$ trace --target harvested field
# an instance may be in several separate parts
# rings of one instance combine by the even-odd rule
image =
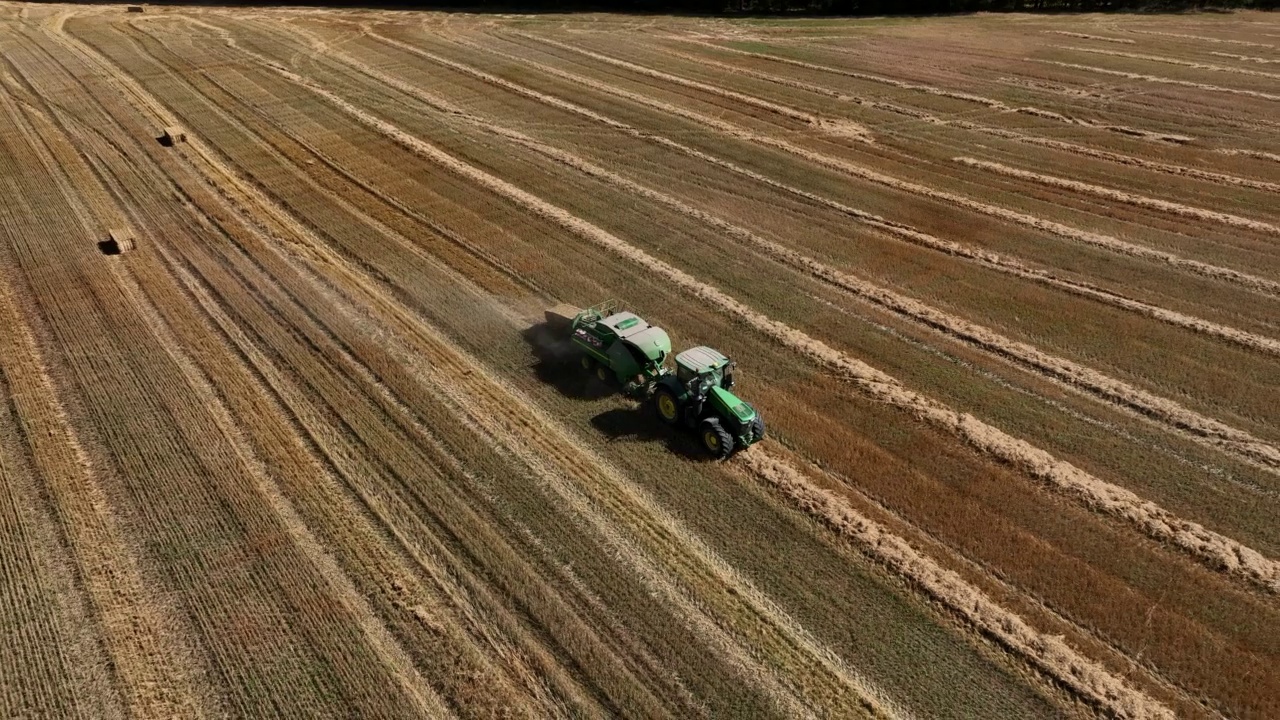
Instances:
[[[1276,20],[1264,14],[1193,16],[983,16],[918,20],[767,20],[194,8],[0,3],[0,619],[0,717],[1115,717],[1280,717],[1280,184]],[[566,358],[543,309],[615,298],[671,334],[676,350],[710,344],[738,360],[740,393],[767,419],[770,437],[723,462]]]

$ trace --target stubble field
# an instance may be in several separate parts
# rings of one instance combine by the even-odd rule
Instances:
[[[227,717],[1275,717],[1280,714],[1280,531],[1280,22],[1266,14],[823,20],[724,20],[594,15],[517,16],[368,11],[89,7],[0,3],[0,717]],[[764,412],[771,438],[722,464],[704,461],[693,439],[664,429],[647,409],[595,385],[548,355],[542,308],[614,298],[670,332],[677,348],[711,344],[739,360],[741,394]],[[167,147],[156,141],[164,127],[181,127],[187,140]],[[124,253],[101,252],[114,231]]]

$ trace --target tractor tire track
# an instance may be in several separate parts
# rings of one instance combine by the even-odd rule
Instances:
[[[868,129],[849,120],[821,118],[815,115],[753,96],[617,59],[601,55],[576,47],[577,52],[599,59],[642,75],[740,102],[804,123],[837,136],[846,137],[863,142],[874,142]],[[554,45],[561,45],[554,41],[514,31],[514,35]]]
[[[867,99],[826,87],[674,51],[671,55],[704,65],[719,68],[734,74],[743,75],[837,99],[873,109],[918,119],[933,125],[953,127],[1003,138],[1026,144],[1052,148],[1087,157],[1111,161],[1118,164],[1203,180],[1217,184],[1249,188],[1280,193],[1280,184],[1208,171],[1190,167],[1154,161],[1086,146],[980,124],[961,119],[949,119],[924,111],[892,103]]]
[[[1101,36],[1078,32],[1055,30],[1046,30],[1045,33],[1055,34],[1084,39],[1103,41],[1121,44],[1135,45],[1136,41],[1129,39]]]
[[[1182,60],[1170,57],[1105,50],[1101,49],[1070,46],[1058,46],[1054,49],[1060,49],[1099,55],[1148,61],[1216,72],[1230,73],[1270,79],[1280,79],[1280,74],[1270,73],[1242,68]]]
[[[1193,218],[1249,230],[1263,234],[1280,236],[1280,226],[1231,214],[1188,206],[1183,204],[1144,196],[1079,181],[1023,170],[998,163],[966,157],[957,157],[952,160],[967,166],[991,171],[1002,175],[1026,180],[1051,187],[1084,193],[1139,207],[1157,210],[1182,217]]]
[[[1049,110],[1028,106],[1015,106],[996,99],[971,93],[949,90],[924,84],[899,80],[888,77],[768,54],[744,50],[701,40],[678,36],[671,36],[675,40],[703,46],[711,49],[852,78],[941,97],[973,103],[998,111],[1018,113],[1150,140],[1180,144],[1191,143],[1195,139],[1184,135],[1155,132],[1127,126],[1102,123],[1071,117]]]
[[[1060,67],[1158,84],[1164,84],[1210,91],[1251,97],[1273,101],[1280,101],[1280,95],[1247,89],[1231,88],[1202,83],[1105,68],[1081,64],[1033,58],[1029,61]]]

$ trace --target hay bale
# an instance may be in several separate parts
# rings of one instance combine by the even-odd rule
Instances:
[[[135,247],[135,239],[132,233],[127,230],[117,228],[109,231],[109,238],[116,241],[122,252],[132,251]]]
[[[99,250],[105,255],[119,255],[134,250],[136,246],[134,237],[129,231],[117,228],[109,230],[107,239],[99,242],[98,245]]]
[[[177,126],[169,126],[162,129],[162,134],[159,138],[159,142],[164,146],[171,147],[178,143],[186,141],[186,135],[184,130]]]
[[[577,314],[581,312],[580,308],[565,304],[559,304],[554,307],[545,310],[545,316],[547,327],[554,332],[563,333],[568,333]]]
[[[127,7],[127,12],[132,13],[144,13],[144,8],[139,5],[131,5]]]

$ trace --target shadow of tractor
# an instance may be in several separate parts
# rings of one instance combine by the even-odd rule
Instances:
[[[647,402],[632,407],[616,408],[600,413],[591,419],[591,425],[608,437],[610,442],[635,443],[663,443],[669,452],[694,460],[710,461],[711,457],[697,441],[695,435],[663,424],[656,415],[651,404]]]
[[[622,395],[614,384],[602,381],[592,373],[585,371],[579,363],[580,353],[567,338],[554,332],[545,322],[531,326],[521,333],[525,341],[530,347],[535,359],[532,369],[538,379],[556,389],[562,396],[583,401],[597,400]],[[627,407],[615,407],[597,415],[590,420],[592,426],[613,442],[636,443],[663,443],[669,452],[696,460],[706,460],[710,458],[693,435],[665,425],[656,416],[651,403],[627,401]]]
[[[538,380],[555,388],[562,396],[582,400],[595,400],[619,393],[617,389],[583,369],[579,363],[580,353],[567,338],[556,334],[545,322],[531,326],[522,332],[522,336],[531,349],[535,359],[533,369]]]

